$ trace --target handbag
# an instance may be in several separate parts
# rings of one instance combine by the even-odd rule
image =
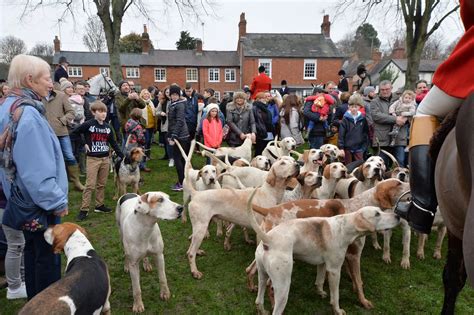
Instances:
[[[12,186],[10,198],[7,203],[4,215],[4,222],[8,222],[11,228],[18,230],[33,232],[46,230],[48,226],[48,213],[43,209],[37,206],[33,201],[25,199],[18,186],[14,182]]]

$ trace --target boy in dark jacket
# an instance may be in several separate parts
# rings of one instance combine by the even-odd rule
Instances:
[[[360,108],[363,107],[363,101],[359,95],[352,95],[349,99],[349,110],[344,115],[339,128],[339,148],[344,150],[345,155],[344,159],[346,165],[356,160],[362,160],[363,156],[368,144],[368,124],[365,116],[361,113]]]
[[[107,108],[105,104],[100,101],[95,101],[91,106],[91,110],[95,118],[87,121],[72,131],[72,134],[85,136],[87,160],[87,169],[86,186],[83,193],[80,211],[77,217],[77,221],[82,221],[87,218],[93,190],[96,190],[95,198],[96,198],[95,212],[108,213],[113,210],[104,205],[104,200],[105,188],[109,171],[109,154],[111,145],[115,152],[122,159],[123,155],[117,143],[111,126],[105,122],[107,114]]]

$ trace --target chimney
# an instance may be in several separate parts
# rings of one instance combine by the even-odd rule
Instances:
[[[245,14],[243,11],[240,16],[240,20],[238,25],[239,27],[239,40],[242,37],[246,36],[246,27],[247,23],[245,19]]]
[[[401,42],[397,40],[392,51],[391,58],[394,59],[406,59],[406,55],[405,50],[404,43],[402,40]]]
[[[324,36],[326,38],[330,38],[330,28],[331,22],[329,22],[329,15],[324,15],[323,18],[323,22],[321,25],[321,32]]]
[[[58,37],[59,36],[55,36],[53,43],[54,43],[54,52],[60,52],[61,48],[60,50],[60,41]]]
[[[203,44],[201,39],[196,39],[196,54],[198,55],[202,55],[203,51]]]
[[[380,62],[382,58],[382,52],[378,51],[378,49],[374,49],[372,53],[372,59],[374,62],[374,64]]]
[[[144,25],[144,31],[141,36],[142,38],[142,54],[148,54],[150,50],[150,42],[149,35],[147,31],[147,27],[145,23]]]

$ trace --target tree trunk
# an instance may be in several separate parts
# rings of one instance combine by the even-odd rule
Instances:
[[[416,83],[419,79],[419,70],[422,51],[425,44],[423,41],[417,41],[413,43],[413,46],[407,43],[407,70],[405,76],[405,90],[407,89],[414,90]]]

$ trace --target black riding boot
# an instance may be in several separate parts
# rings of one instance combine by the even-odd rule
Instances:
[[[400,202],[395,210],[396,214],[407,220],[410,226],[421,233],[430,234],[437,206],[437,201],[434,182],[434,163],[428,153],[429,149],[429,145],[419,145],[410,149],[409,159],[410,173],[410,178],[411,194],[412,198],[411,202]]]
[[[439,124],[435,116],[415,116],[412,122],[412,127],[410,135],[409,163],[410,173],[411,202],[400,202],[395,209],[395,213],[408,221],[409,225],[416,230],[422,233],[429,234],[434,220],[434,216],[437,208],[437,201],[434,180],[434,175],[435,161],[432,160],[429,154],[429,142],[434,132]]]

